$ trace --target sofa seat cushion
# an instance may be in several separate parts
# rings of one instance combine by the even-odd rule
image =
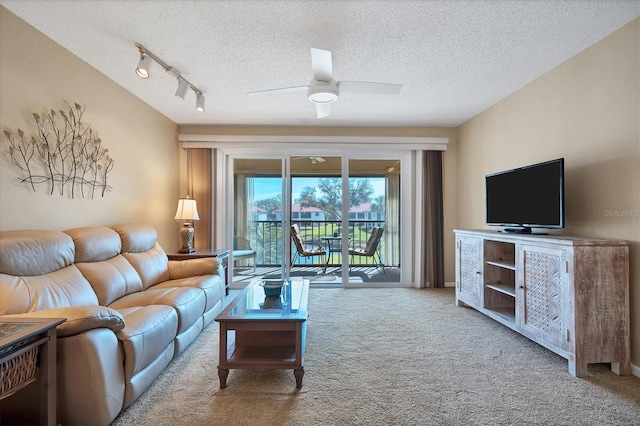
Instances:
[[[164,305],[172,307],[177,312],[178,318],[178,335],[192,327],[200,319],[205,311],[206,299],[203,291],[197,288],[183,287],[175,287],[155,288],[155,287],[144,291],[130,294],[123,297],[110,304],[109,307],[118,310],[125,308],[146,306],[153,305]]]
[[[126,324],[125,328],[116,333],[117,338],[121,342],[124,354],[125,380],[127,382],[138,373],[154,362],[165,350],[168,346],[173,344],[178,328],[178,316],[174,309],[166,305],[152,305],[117,309],[119,313],[124,317]]]
[[[206,301],[204,312],[208,312],[215,308],[224,296],[224,284],[221,277],[218,275],[203,275],[197,276],[166,281],[153,287],[154,289],[159,288],[186,287],[197,288],[203,291],[205,295]]]

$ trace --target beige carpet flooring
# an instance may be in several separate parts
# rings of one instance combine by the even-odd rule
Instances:
[[[191,425],[551,425],[640,425],[640,379],[632,376],[622,377],[609,372],[608,365],[590,365],[588,378],[577,379],[568,374],[566,360],[473,310],[455,306],[453,289],[340,289],[312,288],[309,297],[309,317],[303,388],[297,391],[292,370],[230,370],[227,389],[220,390],[217,376],[218,344],[218,325],[214,321],[181,356],[177,358],[145,393],[113,422],[114,426],[133,425],[166,426]]]

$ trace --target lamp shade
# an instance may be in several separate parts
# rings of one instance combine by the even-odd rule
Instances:
[[[180,198],[178,204],[176,214],[174,220],[184,220],[188,221],[195,220],[199,220],[199,216],[197,210],[196,202],[194,199],[186,198]]]

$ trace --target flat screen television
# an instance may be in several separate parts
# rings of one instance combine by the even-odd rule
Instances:
[[[508,227],[501,232],[533,233],[539,234],[542,232],[533,232],[531,228],[564,228],[564,158],[552,160],[491,174],[485,176],[485,195],[486,225]]]

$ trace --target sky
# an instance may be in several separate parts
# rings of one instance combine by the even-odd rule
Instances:
[[[254,198],[257,200],[265,199],[274,197],[281,193],[281,180],[277,178],[256,178],[254,188]],[[306,186],[317,186],[317,182],[318,178],[292,178],[292,200],[295,201],[299,196],[302,190]],[[380,195],[385,195],[385,178],[368,178],[374,189],[374,194],[372,195],[372,199]]]

